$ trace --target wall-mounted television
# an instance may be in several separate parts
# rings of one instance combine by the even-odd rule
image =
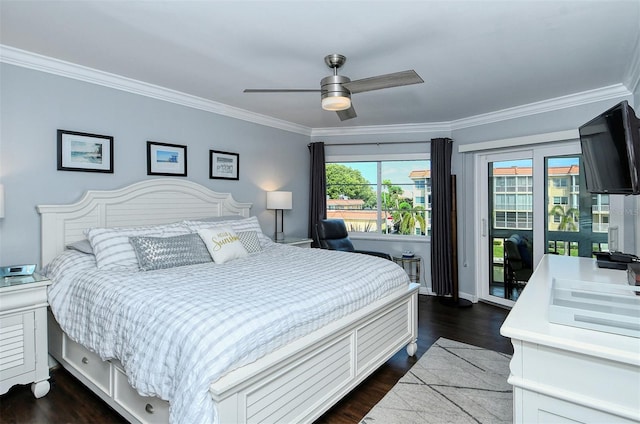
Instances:
[[[587,191],[592,193],[621,194],[640,194],[640,121],[627,101],[623,101],[583,125],[579,129]]]

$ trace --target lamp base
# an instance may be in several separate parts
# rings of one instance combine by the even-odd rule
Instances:
[[[285,236],[284,232],[276,232],[275,235],[274,241],[279,242],[284,241],[285,237]]]

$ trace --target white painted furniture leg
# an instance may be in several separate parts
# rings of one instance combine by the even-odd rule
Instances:
[[[42,380],[44,381],[35,382],[31,384],[31,390],[35,398],[40,398],[44,396],[49,392],[50,388],[50,384],[48,380]]]
[[[416,341],[412,341],[407,345],[406,350],[409,356],[415,356],[415,355],[417,351],[417,345]]]

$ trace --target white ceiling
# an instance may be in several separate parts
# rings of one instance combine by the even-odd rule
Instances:
[[[637,83],[640,30],[640,0],[546,1],[505,0],[501,1],[279,1],[0,1],[0,40],[1,44],[134,79],[311,128],[319,128],[447,122],[613,85]],[[357,79],[414,68],[426,83],[352,95],[358,117],[341,123],[335,113],[321,110],[319,93],[245,94],[243,88],[318,88],[320,79],[332,73],[322,59],[331,52],[348,56],[340,74]]]

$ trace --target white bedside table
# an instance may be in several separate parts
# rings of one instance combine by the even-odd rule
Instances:
[[[50,388],[49,380],[47,329],[47,286],[51,284],[49,280],[37,274],[26,277],[0,277],[0,394],[6,393],[13,385],[32,383],[31,390],[37,399],[47,394]]]
[[[305,248],[310,248],[313,241],[313,240],[309,238],[285,237],[285,239],[276,241],[277,243],[290,245]]]

